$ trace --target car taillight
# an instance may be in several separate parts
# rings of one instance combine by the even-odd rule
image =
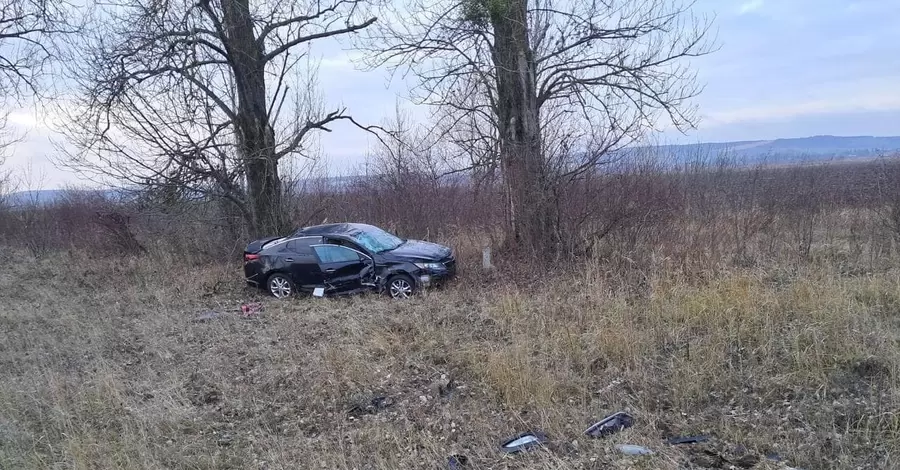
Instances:
[[[257,254],[255,254],[245,253],[244,258],[245,261],[252,261],[257,260],[261,257]]]

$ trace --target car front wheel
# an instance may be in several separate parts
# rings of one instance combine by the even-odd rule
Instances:
[[[399,274],[390,278],[387,285],[387,292],[393,299],[407,299],[415,293],[415,284],[413,280],[410,276],[403,274]]]
[[[287,298],[292,296],[296,293],[296,289],[292,281],[284,274],[277,273],[270,276],[267,281],[267,288],[270,294],[277,298]]]

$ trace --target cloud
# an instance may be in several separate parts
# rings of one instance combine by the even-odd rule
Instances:
[[[858,112],[873,112],[896,111],[900,110],[900,96],[886,95],[878,91],[854,96],[834,97],[827,99],[816,99],[783,104],[777,104],[731,109],[724,111],[706,113],[702,127],[712,127],[743,122],[764,121],[777,121],[807,115],[836,114]]]
[[[22,130],[29,130],[38,126],[38,120],[35,111],[30,109],[20,109],[11,112],[7,117],[10,124]]]
[[[737,12],[742,15],[753,12],[759,10],[763,5],[765,0],[751,0],[741,4]]]

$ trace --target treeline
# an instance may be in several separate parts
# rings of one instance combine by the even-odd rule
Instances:
[[[572,190],[560,195],[559,225],[572,235],[549,249],[556,258],[601,260],[611,268],[649,268],[660,261],[688,273],[730,266],[746,266],[768,260],[805,263],[823,259],[873,267],[894,253],[900,236],[900,187],[893,183],[900,177],[900,162],[890,159],[871,162],[830,164],[824,163],[780,167],[742,166],[732,161],[707,162],[672,171],[663,169],[652,160],[618,168],[573,182]],[[101,193],[70,190],[53,203],[0,206],[0,241],[7,249],[22,250],[36,257],[50,256],[62,250],[76,250],[99,256],[157,256],[193,262],[227,262],[237,260],[250,236],[242,220],[215,199],[195,198],[165,202],[151,194],[131,194],[116,198]],[[324,179],[293,183],[287,196],[290,220],[294,227],[333,221],[362,221],[380,225],[405,237],[425,238],[451,243],[470,266],[476,264],[484,245],[499,249],[498,263],[519,264],[520,259],[503,257],[503,243],[504,189],[500,181],[473,181],[459,178],[435,179],[419,173],[392,178],[373,177],[332,185]]]

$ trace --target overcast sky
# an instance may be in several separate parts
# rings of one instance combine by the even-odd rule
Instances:
[[[840,1],[836,0],[698,0],[695,11],[699,15],[715,15],[714,29],[721,47],[715,54],[692,61],[706,90],[696,100],[702,119],[697,130],[686,135],[664,134],[664,140],[683,142],[749,140],[829,134],[834,135],[900,135],[900,2],[889,0]],[[345,52],[334,46],[318,50],[322,60],[318,82],[327,104],[334,107],[343,105],[362,122],[378,123],[393,112],[396,99],[406,97],[406,84],[395,78],[393,82],[385,71],[364,72],[356,69]],[[53,168],[46,156],[53,151],[49,133],[41,124],[40,111],[28,109],[14,111],[11,118],[15,133],[27,133],[5,164],[16,172],[28,167],[44,189],[80,183],[78,176]],[[320,144],[330,171],[346,173],[361,163],[370,143],[368,135],[347,125],[336,125],[333,133],[323,136]]]

